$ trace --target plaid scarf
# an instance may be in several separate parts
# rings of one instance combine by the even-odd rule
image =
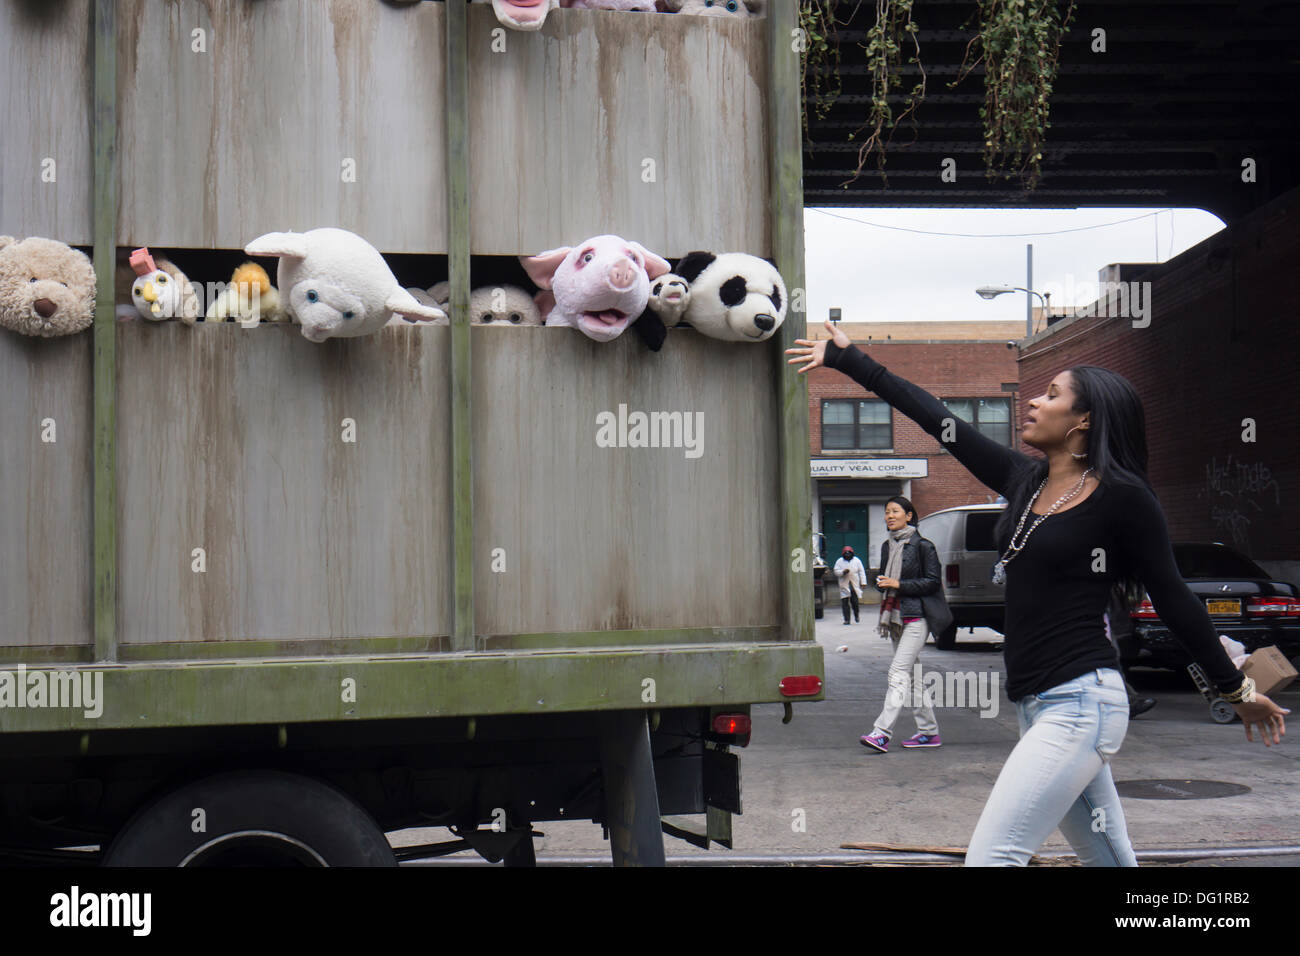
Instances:
[[[879,617],[878,632],[881,637],[895,639],[901,637],[903,626],[901,611],[901,598],[896,588],[887,588],[883,593]],[[882,576],[899,580],[901,572],[904,547],[917,530],[915,526],[909,524],[896,531],[890,532],[885,566],[881,571]]]

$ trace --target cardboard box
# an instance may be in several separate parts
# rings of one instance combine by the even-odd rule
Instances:
[[[1260,648],[1251,654],[1241,667],[1242,672],[1252,678],[1256,684],[1256,692],[1269,696],[1286,688],[1297,676],[1297,671],[1275,645]]]

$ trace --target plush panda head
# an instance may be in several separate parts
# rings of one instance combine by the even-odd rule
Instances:
[[[777,269],[764,259],[741,253],[714,254],[706,252],[691,252],[678,264],[676,272],[690,284],[690,303],[683,320],[705,336],[731,341],[760,341],[771,337],[784,321],[788,304],[786,287]]]

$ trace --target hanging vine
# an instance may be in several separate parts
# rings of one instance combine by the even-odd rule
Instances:
[[[913,0],[875,0],[875,23],[867,32],[866,42],[858,44],[866,56],[867,73],[870,78],[869,104],[865,121],[847,139],[860,142],[857,165],[850,182],[857,179],[874,153],[883,176],[886,150],[898,125],[912,114],[924,95],[926,76],[920,63],[917,27],[912,16]],[[809,140],[808,124],[810,111],[820,120],[825,118],[843,90],[838,28],[849,24],[865,2],[858,0],[842,19],[838,11],[848,5],[848,0],[799,0],[800,27],[805,38],[804,57],[804,133]],[[901,111],[896,118],[890,100],[898,100],[903,83],[901,66],[903,51],[910,43],[912,52],[907,62],[917,67],[919,79],[902,98]]]
[[[810,141],[808,99],[812,100],[812,111],[818,120],[824,119],[842,92],[842,80],[840,74],[840,51],[836,32],[839,24],[835,12],[838,0],[799,0],[799,26],[802,37],[802,61],[801,82],[803,129],[805,141]]]
[[[859,145],[857,166],[850,182],[857,179],[873,153],[885,183],[884,169],[887,149],[899,124],[910,117],[915,128],[915,109],[925,96],[926,74],[920,61],[917,26],[913,18],[913,0],[876,0],[876,22],[867,32],[867,42],[860,45],[865,52],[871,84],[870,103],[865,122],[848,139],[855,140],[865,131],[869,131],[867,137]],[[910,44],[911,52],[906,63],[917,68],[919,78],[907,93],[902,94],[901,111],[896,118],[890,103],[891,95],[897,98],[903,83],[901,65],[903,48]]]
[[[1049,99],[1058,72],[1060,42],[1074,14],[1074,1],[1070,0],[1062,17],[1057,0],[979,0],[979,29],[967,47],[957,79],[948,86],[955,86],[982,62],[985,70],[985,92],[980,114],[983,125],[986,173],[989,178],[1020,178],[1025,190],[1035,189],[1040,177],[1043,145],[1049,128]],[[970,57],[978,47],[979,54],[973,62]]]

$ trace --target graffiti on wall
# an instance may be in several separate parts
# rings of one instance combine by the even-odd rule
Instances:
[[[1225,532],[1235,547],[1247,554],[1251,553],[1249,533],[1253,518],[1261,513],[1266,505],[1280,506],[1280,488],[1269,467],[1262,461],[1250,462],[1238,460],[1230,454],[1222,464],[1215,456],[1206,466],[1205,491],[1210,498],[1210,516],[1215,526]]]

